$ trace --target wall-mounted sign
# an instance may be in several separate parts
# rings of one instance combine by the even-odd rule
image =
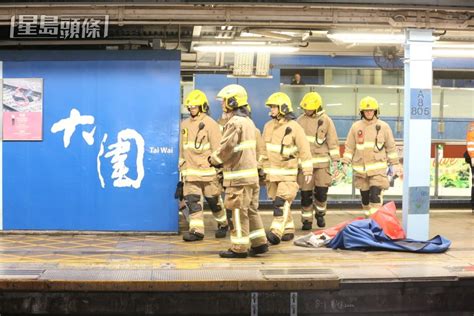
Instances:
[[[431,89],[411,89],[410,91],[411,95],[410,96],[411,100],[410,105],[410,119],[431,119],[431,97],[432,93]]]
[[[38,15],[20,15],[18,16],[12,16],[10,28],[10,38],[60,39],[64,40],[83,39],[101,39],[108,37],[108,25],[109,15],[95,16],[60,16]]]
[[[3,79],[3,94],[2,98],[3,108],[3,140],[42,140],[42,124],[43,102],[43,79],[39,78],[22,78],[8,79]]]

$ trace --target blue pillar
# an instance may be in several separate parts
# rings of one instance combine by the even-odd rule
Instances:
[[[403,226],[409,239],[427,240],[429,236],[430,170],[431,130],[432,68],[432,30],[420,29],[407,29],[406,33],[405,50],[405,63],[404,138],[404,164],[403,203]]]

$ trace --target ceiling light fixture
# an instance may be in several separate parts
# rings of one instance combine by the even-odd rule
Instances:
[[[469,58],[474,58],[474,49],[465,49],[459,48],[461,49],[451,48],[433,48],[432,53],[433,57],[448,57]]]
[[[215,52],[234,53],[257,52],[263,52],[275,54],[283,54],[296,52],[300,49],[296,46],[262,45],[230,45],[227,44],[223,45],[198,45],[194,46],[194,50],[198,52]]]
[[[444,41],[434,42],[432,53],[434,57],[448,57],[469,58],[474,58],[474,43],[470,42],[460,42]]]
[[[331,39],[332,41],[337,42],[352,44],[400,44],[404,43],[405,39],[405,35],[402,33],[375,33],[367,32],[363,33],[353,32],[347,32],[331,31],[327,33],[327,37]]]
[[[438,48],[457,49],[474,49],[474,43],[472,42],[463,42],[443,41],[439,41],[434,43],[433,48]]]

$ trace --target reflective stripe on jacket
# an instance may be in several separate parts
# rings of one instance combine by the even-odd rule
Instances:
[[[204,113],[200,113],[198,116],[185,119],[181,124],[180,149],[179,165],[181,174],[186,181],[213,181],[216,177],[216,169],[209,166],[208,158],[211,154],[218,146],[221,139],[221,133],[218,124],[210,117]]]
[[[236,186],[254,184],[258,183],[257,158],[256,149],[257,145],[256,132],[256,127],[250,118],[234,115],[228,121],[224,127],[224,133],[219,146],[211,155],[211,161],[216,164],[221,162],[223,165],[224,187],[229,186]]]
[[[310,146],[303,129],[296,121],[291,120],[289,121],[283,118],[279,120],[273,119],[265,124],[263,134],[263,138],[266,148],[266,154],[261,156],[260,160],[263,164],[264,170],[267,176],[267,180],[271,182],[288,181],[296,181],[298,170],[298,162],[300,159],[303,172],[306,175],[312,175],[313,167]]]
[[[374,117],[374,119],[370,121],[362,119],[354,123],[349,131],[345,145],[345,149],[342,160],[346,164],[352,163],[353,171],[359,174],[371,176],[376,175],[386,175],[388,164],[394,165],[399,163],[399,159],[395,142],[390,126],[385,122]]]
[[[310,116],[303,114],[296,120],[302,127],[305,133],[306,137],[310,144],[311,153],[313,158],[313,168],[324,168],[329,166],[331,160],[336,161],[340,160],[339,146],[339,142],[335,126],[331,118],[324,112]]]

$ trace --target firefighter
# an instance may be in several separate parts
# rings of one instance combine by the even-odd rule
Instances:
[[[466,137],[466,151],[465,155],[466,161],[470,164],[471,170],[471,206],[473,211],[474,209],[474,122],[470,122],[470,123],[467,130]]]
[[[233,222],[231,229],[231,240],[232,246],[226,251],[220,251],[219,256],[223,258],[244,258],[248,256],[255,256],[268,252],[268,245],[260,215],[250,205],[259,192],[258,177],[258,169],[256,149],[257,145],[256,128],[249,116],[247,93],[242,86],[232,84],[222,89],[218,94],[218,98],[222,100],[222,107],[227,121],[224,127],[224,133],[218,149],[213,152],[209,159],[209,163],[213,166],[223,168],[225,195],[225,208],[231,210]]]
[[[313,166],[313,174],[312,181],[308,184],[303,182],[304,177],[301,171],[298,176],[298,182],[300,186],[302,211],[301,216],[303,230],[308,230],[312,229],[313,209],[315,209],[315,216],[318,227],[325,227],[325,221],[324,217],[326,213],[327,201],[327,193],[332,181],[332,176],[330,170],[330,163],[333,162],[333,170],[337,170],[337,163],[340,159],[339,146],[339,142],[335,126],[331,118],[325,112],[322,106],[322,100],[319,94],[315,92],[308,92],[301,101],[300,106],[305,112],[296,120],[302,127],[310,144]],[[314,207],[313,204],[313,194],[314,196]]]
[[[354,174],[355,187],[360,189],[363,210],[364,210],[367,217],[376,212],[383,205],[383,190],[390,188],[387,173],[388,165],[392,165],[394,174],[401,176],[402,170],[399,164],[399,159],[395,142],[392,131],[389,125],[378,118],[380,112],[377,100],[368,96],[361,99],[359,108],[361,119],[353,124],[347,136],[345,144],[345,149],[342,160],[343,164],[343,172],[347,174],[347,165],[351,163]]]
[[[183,193],[185,202],[189,210],[189,231],[183,234],[183,240],[188,241],[196,241],[204,239],[204,225],[202,204],[201,200],[203,195],[207,202],[218,225],[218,228],[215,233],[215,238],[225,238],[228,229],[228,225],[222,199],[220,196],[221,190],[217,178],[217,174],[215,168],[210,167],[207,160],[213,150],[217,149],[221,138],[221,133],[218,125],[211,117],[206,114],[209,108],[206,95],[201,90],[194,90],[186,97],[185,104],[191,116],[184,120],[181,125],[180,150],[179,168],[184,181]]]
[[[259,202],[259,196],[260,190],[257,190],[251,200],[250,206],[249,206],[252,211],[253,212],[249,212],[250,232],[258,231],[259,227],[263,227],[262,223],[261,218],[258,214]],[[265,147],[260,130],[256,126],[255,131],[256,143],[257,145],[256,149],[257,159],[264,154],[266,150]],[[262,165],[259,160],[258,166],[259,178],[259,186],[265,184],[265,177]],[[222,133],[225,124],[228,120],[227,115],[224,111],[222,117],[218,121]],[[228,224],[229,222],[229,227],[232,227],[232,210],[226,209]],[[247,104],[246,108],[248,111],[250,120],[252,118],[251,113],[251,106]],[[242,92],[246,94],[245,88]],[[256,217],[252,220],[251,218],[252,216]],[[254,233],[252,236],[256,234]]]
[[[267,100],[265,105],[271,108],[270,115],[272,119],[264,125],[263,138],[266,148],[266,152],[262,159],[266,176],[268,197],[273,201],[274,217],[270,229],[267,235],[269,242],[274,245],[279,244],[281,240],[288,241],[294,238],[294,224],[291,213],[291,205],[299,189],[297,182],[298,166],[298,162],[300,159],[305,183],[309,184],[311,180],[313,168],[309,143],[306,138],[303,128],[296,122],[290,98],[284,93],[278,92],[271,95]]]

